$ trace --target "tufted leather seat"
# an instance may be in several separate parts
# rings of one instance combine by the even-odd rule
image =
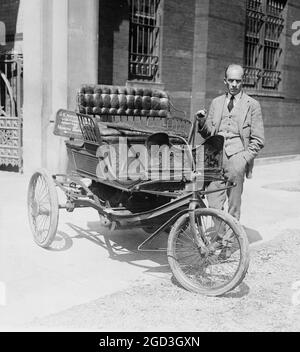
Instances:
[[[67,142],[68,151],[73,157],[69,159],[74,161],[74,168],[85,174],[94,176],[97,181],[99,179],[95,175],[98,163],[97,151],[100,145],[112,145],[117,149],[116,156],[119,149],[120,137],[126,137],[126,142],[128,146],[137,145],[144,145],[149,149],[150,145],[157,143],[159,145],[157,138],[167,139],[169,145],[179,145],[183,144],[182,137],[187,138],[190,132],[191,122],[187,119],[182,117],[172,116],[171,109],[181,111],[173,107],[169,95],[165,91],[154,89],[135,87],[126,87],[107,85],[82,85],[77,95],[77,111],[75,121],[79,121],[79,127],[81,134],[84,142],[79,146]],[[74,128],[67,118],[63,125],[71,126],[72,132]],[[70,120],[73,120],[74,114],[69,113]],[[64,117],[63,111],[60,118]],[[123,182],[128,182],[118,180],[118,183]],[[132,160],[137,159],[135,155]]]
[[[114,115],[167,117],[170,112],[170,106],[169,97],[167,93],[163,91],[146,88],[137,88],[102,85],[83,85],[78,94],[78,109],[80,113],[91,115]]]
[[[137,87],[86,84],[81,86],[77,96],[78,108],[78,112],[86,116],[81,122],[85,142],[100,144],[104,142],[109,143],[117,143],[120,137],[127,137],[129,143],[144,143],[147,137],[151,134],[159,132],[169,133],[186,137],[190,129],[190,121],[186,119],[172,116],[170,107],[174,108],[167,92],[161,90]],[[89,138],[89,129],[97,130],[98,138]],[[93,118],[93,123],[88,119]],[[86,118],[88,114],[91,118]]]

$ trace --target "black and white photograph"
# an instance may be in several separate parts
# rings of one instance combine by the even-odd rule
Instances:
[[[99,332],[96,348],[110,351],[164,347],[198,348],[202,345],[200,332],[300,332],[300,0],[0,0],[0,332]]]

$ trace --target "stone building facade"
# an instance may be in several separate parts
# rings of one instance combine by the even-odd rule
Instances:
[[[291,39],[294,31],[292,24],[300,19],[300,5],[298,0],[233,0],[229,2],[224,0],[71,0],[19,0],[14,1],[0,0],[0,22],[6,23],[6,45],[0,44],[1,52],[12,49],[7,43],[22,42],[16,50],[22,50],[24,62],[23,144],[24,172],[30,172],[37,167],[44,166],[54,172],[65,168],[65,153],[63,140],[52,135],[54,115],[59,108],[76,109],[76,91],[83,83],[94,83],[120,85],[149,85],[165,89],[170,95],[175,106],[187,112],[187,118],[191,118],[199,108],[208,107],[212,99],[224,91],[224,68],[233,62],[247,66],[247,83],[245,90],[261,103],[265,125],[266,146],[260,156],[300,154],[300,59],[300,45],[294,45]],[[9,9],[8,2],[14,5]]]

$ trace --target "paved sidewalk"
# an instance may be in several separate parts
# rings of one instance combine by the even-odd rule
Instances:
[[[253,171],[253,178],[245,181],[243,197],[241,222],[246,228],[251,243],[251,233],[253,233],[253,241],[257,236],[258,242],[267,241],[275,237],[279,230],[288,227],[300,228],[299,204],[300,200],[300,160],[286,162],[282,161],[274,164],[260,164],[256,165]]]
[[[169,269],[165,254],[149,253],[140,253],[136,251],[137,246],[146,236],[141,230],[127,231],[116,231],[111,237],[118,255],[114,259],[109,256],[103,236],[103,229],[99,227],[98,214],[92,209],[82,209],[69,213],[61,211],[57,238],[52,249],[48,250],[40,248],[33,242],[27,219],[26,193],[29,177],[12,173],[0,172],[0,319],[0,328],[8,329],[40,317],[55,313],[67,308],[93,300],[123,289],[133,284],[143,283],[159,277],[169,275]],[[272,239],[285,228],[300,229],[299,205],[300,197],[300,160],[290,161],[264,165],[260,163],[254,169],[253,179],[245,181],[241,222],[245,227],[252,246]]]

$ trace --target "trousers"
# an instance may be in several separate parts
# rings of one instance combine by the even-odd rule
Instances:
[[[209,207],[217,209],[224,210],[224,205],[227,198],[228,200],[228,213],[230,214],[238,220],[240,219],[241,211],[241,204],[243,188],[247,163],[242,154],[243,153],[239,153],[229,156],[228,157],[224,151],[223,156],[223,168],[225,172],[225,176],[228,181],[236,183],[236,186],[225,190],[221,190],[217,192],[207,194],[207,198]],[[214,181],[209,184],[206,191],[215,191],[226,186],[226,180],[222,181]]]

